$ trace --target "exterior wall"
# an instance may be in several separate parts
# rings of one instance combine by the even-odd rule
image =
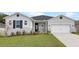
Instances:
[[[32,20],[27,17],[21,15],[20,14],[18,18],[16,15],[12,15],[14,16],[11,16],[5,19],[5,24],[6,24],[5,28],[6,26],[6,31],[8,36],[12,34],[10,33],[15,33],[15,35],[17,31],[21,32],[25,31],[26,33],[30,33],[32,30]],[[13,29],[13,20],[23,20],[23,28],[22,29],[18,28]],[[27,25],[24,24],[25,19],[27,21]],[[9,25],[9,21],[11,21],[11,25]]]
[[[39,29],[39,33],[45,33],[45,23],[43,22],[38,23],[39,25],[38,24]],[[43,24],[43,29],[42,27]]]
[[[76,22],[64,16],[63,17],[62,15],[63,19],[60,19],[60,16],[58,16],[53,18],[49,20],[48,21],[48,31],[50,31],[51,27],[51,25],[56,24],[62,25],[62,24],[66,25],[65,24],[70,26],[71,32],[76,32],[75,23]]]
[[[41,33],[47,33],[47,28],[48,30],[47,26],[47,22],[40,22],[39,25],[39,32]],[[41,29],[41,25],[44,25],[44,29]],[[44,30],[41,32],[40,31],[40,30]]]

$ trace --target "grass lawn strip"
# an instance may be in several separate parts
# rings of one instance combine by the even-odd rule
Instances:
[[[65,45],[58,40],[51,34],[39,34],[37,35],[25,35],[19,36],[5,37],[0,37],[0,46],[3,47],[64,47]]]

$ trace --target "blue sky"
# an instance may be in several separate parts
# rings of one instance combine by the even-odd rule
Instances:
[[[30,17],[32,16],[43,15],[53,16],[54,17],[60,15],[64,15],[68,17],[72,18],[76,20],[79,20],[79,12],[20,12],[23,14]],[[15,12],[3,12],[6,14],[10,15],[14,13]]]

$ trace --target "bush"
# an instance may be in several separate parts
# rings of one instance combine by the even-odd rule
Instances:
[[[17,30],[16,35],[21,35],[21,33],[22,32],[18,31]]]
[[[36,32],[38,33],[35,32],[31,34],[36,35],[40,33]]]
[[[11,35],[12,36],[14,36],[16,34],[12,32]]]
[[[27,32],[23,31],[23,35],[27,34],[25,33]]]

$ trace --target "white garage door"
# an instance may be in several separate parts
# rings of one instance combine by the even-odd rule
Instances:
[[[70,26],[68,25],[51,25],[51,33],[70,33]]]

